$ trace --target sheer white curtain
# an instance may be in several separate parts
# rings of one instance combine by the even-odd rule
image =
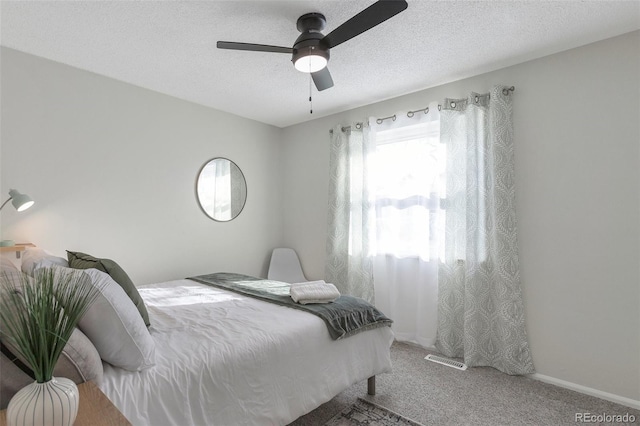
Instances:
[[[534,372],[526,334],[520,281],[516,230],[513,152],[512,95],[501,86],[497,86],[489,93],[481,95],[473,92],[467,99],[445,99],[440,117],[442,141],[447,144],[447,179],[445,240],[445,255],[439,271],[438,334],[436,348],[446,356],[463,357],[468,366],[491,366],[509,374],[526,374]]]
[[[442,250],[444,224],[443,211],[440,206],[440,200],[444,195],[445,171],[445,146],[439,142],[439,117],[437,104],[432,104],[428,113],[420,112],[410,117],[403,113],[395,114],[396,119],[378,123],[372,117],[370,137],[375,150],[371,157],[371,183],[376,225],[373,272],[377,307],[394,320],[393,329],[397,340],[414,342],[426,347],[435,346],[437,324],[438,259]]]
[[[327,281],[335,284],[341,293],[357,296],[374,303],[374,295],[371,249],[372,219],[369,186],[369,157],[371,150],[371,145],[367,127],[356,123],[343,129],[340,125],[332,129],[330,149],[330,174],[329,191],[327,253],[325,275]]]

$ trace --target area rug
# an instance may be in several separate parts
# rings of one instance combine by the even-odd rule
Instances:
[[[324,426],[422,426],[421,424],[406,418],[385,408],[360,398],[358,398],[357,402],[347,408],[327,422]]]

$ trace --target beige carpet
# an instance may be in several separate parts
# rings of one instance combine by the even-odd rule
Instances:
[[[290,426],[309,426],[322,425],[361,397],[425,425],[485,425],[489,426],[510,425],[576,425],[576,413],[619,415],[629,414],[635,416],[635,424],[640,424],[640,411],[521,376],[509,376],[491,368],[472,368],[462,371],[424,360],[429,351],[403,343],[394,343],[392,350],[393,373],[377,376],[377,395],[371,397],[366,394],[366,381],[356,384],[317,409],[293,422]]]

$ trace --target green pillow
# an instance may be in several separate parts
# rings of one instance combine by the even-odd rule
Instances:
[[[115,261],[108,259],[100,259],[84,253],[67,251],[69,266],[75,269],[86,269],[95,268],[110,275],[112,279],[122,287],[128,296],[133,302],[141,315],[146,325],[149,326],[150,324],[148,313],[144,302],[132,281],[126,273]]]

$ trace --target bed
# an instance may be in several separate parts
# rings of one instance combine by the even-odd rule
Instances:
[[[58,268],[60,274],[81,273],[88,283],[100,289],[98,297],[81,319],[64,349],[53,375],[72,378],[76,383],[93,379],[105,394],[134,425],[181,425],[285,425],[313,410],[353,384],[369,379],[368,392],[374,392],[375,375],[391,371],[390,348],[393,338],[389,319],[370,305],[349,296],[343,296],[332,303],[321,305],[292,305],[288,284],[234,274],[214,274],[136,287],[116,262],[77,252],[67,252],[68,261],[36,248],[25,251],[21,264],[22,274],[33,277],[37,269],[44,267]],[[3,353],[0,395],[4,401],[33,380],[14,363],[15,356]],[[2,273],[20,274],[14,266],[2,263]],[[267,297],[271,302],[255,297]]]
[[[137,287],[147,307],[151,324],[149,330],[156,346],[155,365],[137,372],[129,371],[104,363],[104,375],[99,385],[102,390],[134,425],[284,425],[313,410],[353,384],[391,370],[390,351],[393,335],[390,327],[385,326],[367,330],[339,340],[332,339],[323,320],[309,313],[185,279]]]

